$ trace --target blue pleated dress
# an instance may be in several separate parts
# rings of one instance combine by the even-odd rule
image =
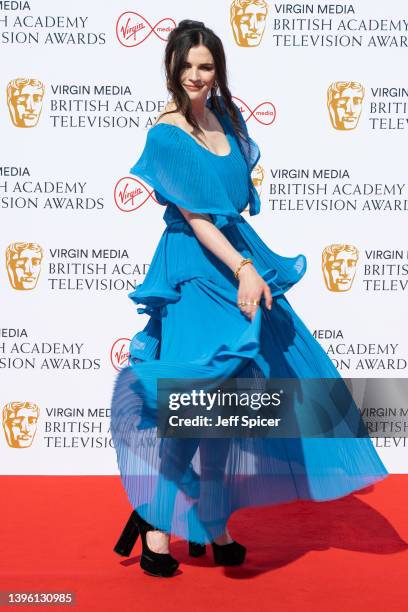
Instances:
[[[230,153],[222,156],[211,153],[179,127],[163,123],[156,124],[148,132],[144,149],[130,172],[154,188],[156,198],[165,208],[163,217],[166,224],[144,282],[128,295],[138,307],[136,311],[149,315],[148,324],[131,339],[129,365],[120,371],[114,383],[111,407],[111,431],[122,481],[131,504],[149,522],[158,528],[196,542],[210,542],[223,532],[229,515],[241,507],[279,503],[300,499],[322,501],[340,497],[380,480],[388,473],[369,438],[284,438],[174,439],[157,437],[157,381],[161,378],[184,378],[212,380],[218,384],[230,378],[252,378],[262,387],[262,378],[342,378],[323,349],[291,307],[285,294],[306,272],[306,256],[285,257],[278,255],[266,245],[241,213],[249,204],[249,215],[256,215],[260,209],[259,197],[251,179],[251,172],[260,157],[259,148],[249,135],[242,114],[240,119],[246,138],[236,134],[219,98],[220,110],[208,100],[207,105],[217,116],[230,144]],[[236,302],[238,285],[230,269],[200,243],[180,211],[178,205],[193,212],[210,214],[214,223],[241,254],[252,259],[257,270],[270,286],[274,300],[271,312],[262,304],[252,322],[239,309]],[[326,411],[336,413],[336,406],[328,396]]]

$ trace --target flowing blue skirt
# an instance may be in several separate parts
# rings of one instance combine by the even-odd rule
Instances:
[[[236,305],[236,289],[199,276],[180,283],[178,300],[166,302],[152,314],[144,330],[132,339],[129,365],[120,371],[115,380],[111,408],[111,431],[122,481],[130,502],[146,520],[157,528],[195,542],[209,543],[222,533],[232,512],[243,507],[281,503],[298,499],[322,501],[341,497],[383,479],[388,474],[369,437],[327,438],[221,438],[179,439],[157,437],[156,385],[159,378],[211,378],[218,383],[229,378],[252,378],[262,391],[264,378],[337,378],[344,384],[339,373],[323,349],[294,311],[283,292],[276,292],[271,312],[261,305],[253,321],[249,322]],[[328,396],[326,410],[336,412],[336,407]]]

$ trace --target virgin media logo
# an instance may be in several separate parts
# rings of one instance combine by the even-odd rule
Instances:
[[[132,212],[138,209],[148,201],[150,197],[157,203],[157,201],[153,194],[155,190],[151,190],[143,183],[139,179],[131,177],[124,177],[119,179],[114,188],[114,201],[117,207],[123,212]]]
[[[129,348],[130,338],[118,338],[113,344],[110,353],[110,357],[111,363],[116,370],[119,371],[123,368],[129,365],[129,359],[130,355]]]
[[[126,47],[134,47],[139,45],[145,41],[153,33],[162,41],[166,41],[169,34],[176,26],[176,22],[171,18],[167,17],[162,19],[152,26],[145,17],[139,14],[131,11],[126,11],[119,16],[116,23],[116,33],[119,43]]]
[[[276,109],[273,103],[269,101],[262,102],[252,109],[241,99],[237,97],[233,96],[233,99],[238,106],[246,122],[248,122],[252,117],[262,125],[271,125],[275,121],[276,117]]]

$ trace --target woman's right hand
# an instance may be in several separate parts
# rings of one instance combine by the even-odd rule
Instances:
[[[259,302],[264,296],[266,307],[271,310],[273,300],[269,286],[259,274],[252,264],[246,264],[241,269],[239,273],[239,284],[237,302],[239,309],[252,321],[260,305],[254,304],[254,302]],[[251,304],[242,304],[248,302]]]

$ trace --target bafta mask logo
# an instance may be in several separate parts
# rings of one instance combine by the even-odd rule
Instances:
[[[17,78],[9,82],[7,86],[7,103],[10,115],[13,123],[16,127],[29,128],[37,125],[41,112],[45,88],[43,83],[37,79],[23,78]]]
[[[26,448],[31,446],[36,432],[39,415],[39,406],[31,402],[21,402],[15,401],[5,405],[2,412],[2,419],[4,432],[8,445],[13,448]]]
[[[41,269],[41,264],[43,257],[43,249],[38,243],[17,242],[9,245],[6,250],[6,266],[10,282],[12,287],[17,290],[30,290],[35,288],[38,280]]]
[[[265,28],[267,13],[268,15],[268,3],[264,0],[233,0],[230,6],[230,21],[235,41],[239,46],[246,47],[255,47],[259,45],[262,39]]]
[[[363,100],[365,91],[363,85],[357,82],[334,82],[329,87],[327,93],[327,104],[331,123],[333,127],[338,130],[352,130],[357,126],[361,113]]]
[[[259,195],[261,197],[262,185],[264,178],[265,173],[263,167],[259,164],[257,164],[252,171],[251,175],[252,181],[252,182],[256,188]]]
[[[354,280],[359,253],[356,247],[352,245],[342,244],[331,244],[324,248],[322,255],[322,269],[325,284],[328,290],[335,292],[344,292],[350,290]]]

